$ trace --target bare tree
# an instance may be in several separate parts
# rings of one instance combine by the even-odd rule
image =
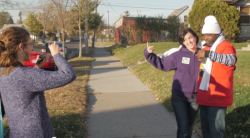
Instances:
[[[47,26],[49,21],[53,15],[52,14],[52,10],[50,9],[53,9],[53,6],[51,2],[47,0],[40,0],[39,2],[39,6],[41,9],[41,13],[40,11],[37,15],[39,20],[43,26],[43,42],[45,42],[45,31],[47,30]]]
[[[81,22],[82,12],[84,4],[82,0],[72,0],[72,2],[77,9],[78,11],[78,15],[79,13],[78,18],[78,23],[79,37],[79,57],[82,57],[82,35],[81,31],[82,31],[81,27],[82,21]]]
[[[13,8],[18,5],[18,2],[10,0],[0,0],[1,9],[2,8],[4,9],[9,8],[7,9],[12,8]]]
[[[95,28],[93,33],[92,44],[93,49],[95,46],[95,41],[96,29],[98,28]],[[96,0],[95,8],[95,12],[97,15],[97,8],[99,4],[100,4],[98,0]]]
[[[62,33],[62,37],[63,49],[64,52],[63,55],[65,58],[65,34],[67,26],[68,24],[69,26],[70,21],[72,18],[72,16],[71,16],[69,8],[70,6],[69,0],[51,0],[54,4],[55,8],[54,13],[56,17],[56,19],[58,22],[58,26],[60,30],[60,33]]]
[[[88,42],[88,0],[85,0],[85,36],[84,34],[85,40],[85,50],[87,54],[89,53]]]

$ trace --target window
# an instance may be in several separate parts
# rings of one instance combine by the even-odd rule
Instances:
[[[241,16],[242,14],[246,15],[250,15],[250,7],[240,7],[240,12]]]
[[[245,23],[249,24],[250,22],[250,7],[240,7],[240,23]]]
[[[184,17],[184,22],[188,22],[187,21],[188,16],[186,14]]]
[[[240,23],[250,23],[250,16],[240,16]]]

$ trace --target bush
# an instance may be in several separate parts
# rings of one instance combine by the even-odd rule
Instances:
[[[189,14],[188,22],[190,23],[192,29],[196,32],[200,39],[201,40],[203,40],[201,31],[203,26],[205,17],[209,15],[214,15],[218,21],[220,25],[221,28],[225,34],[225,36],[226,40],[233,43],[240,34],[239,20],[240,18],[239,11],[234,6],[230,6],[224,2],[222,2],[218,0],[199,0],[201,1],[196,1],[193,5],[192,10]]]

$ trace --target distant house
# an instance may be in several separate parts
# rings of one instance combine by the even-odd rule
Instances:
[[[122,16],[121,18],[114,23],[114,41],[119,41],[123,43],[127,43],[131,44],[132,43],[128,42],[128,37],[132,38],[132,36],[138,36],[138,33],[135,27],[136,21],[135,21],[137,17],[128,17]],[[143,42],[147,42],[151,40],[157,41],[156,40],[157,37],[151,32],[149,31],[143,31],[142,38],[137,37],[133,37],[134,39],[130,41],[133,41],[134,43]],[[165,39],[165,34],[161,34],[161,36],[160,36],[162,40]],[[131,33],[130,32],[130,36],[126,36],[126,30],[128,33],[128,29]],[[154,20],[154,18],[151,18],[147,20]],[[167,22],[166,18],[165,20],[164,18],[165,22]]]
[[[2,34],[2,31],[10,27],[21,27],[28,30],[28,27],[26,25],[22,24],[4,24],[2,29],[0,29],[0,34]],[[36,38],[36,36],[32,35],[30,35],[31,38],[35,40]]]
[[[114,32],[113,27],[109,27],[109,29],[104,29],[100,32],[107,37],[114,37]]]
[[[241,34],[241,38],[244,40],[250,39],[250,0],[221,0],[219,1],[225,2],[229,5],[234,6],[239,10],[240,16],[240,20]],[[196,0],[194,2],[198,1],[200,0]]]
[[[135,23],[134,17],[128,17],[122,16],[121,18],[114,23],[115,30],[114,32],[115,36],[114,37],[114,41],[118,41],[123,43],[126,38],[125,34],[124,33],[124,28],[127,26],[133,26]]]
[[[13,27],[21,27],[27,29],[27,26],[23,24],[4,24],[2,29],[0,29],[0,33],[1,35],[2,31],[6,29],[6,28]]]
[[[172,12],[169,16],[176,16],[180,18],[180,22],[183,23],[188,23],[187,19],[188,19],[189,12],[191,11],[191,7],[187,5],[188,6],[185,6],[176,10]]]

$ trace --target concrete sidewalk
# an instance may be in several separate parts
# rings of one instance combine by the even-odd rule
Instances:
[[[114,57],[105,51],[103,47],[96,47],[94,55],[95,61],[93,62],[88,85],[88,91],[92,93],[89,98],[87,127],[88,127],[89,138],[133,138],[137,137],[144,138],[176,138],[177,127],[174,115],[168,112],[155,98],[151,91],[137,78]],[[198,138],[195,133],[194,133],[192,138]]]

